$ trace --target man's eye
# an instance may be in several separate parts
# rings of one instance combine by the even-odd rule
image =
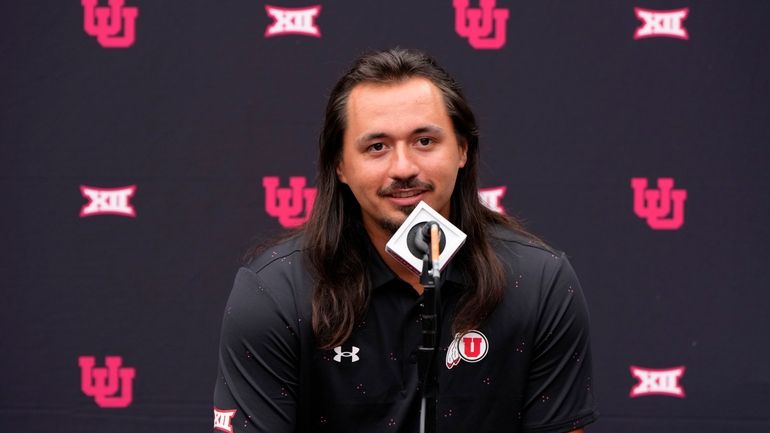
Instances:
[[[427,146],[433,143],[433,140],[430,138],[425,137],[418,139],[419,144],[423,146]]]
[[[368,149],[371,151],[375,151],[378,152],[383,150],[384,148],[384,144],[382,143],[375,143],[371,145],[370,145]]]

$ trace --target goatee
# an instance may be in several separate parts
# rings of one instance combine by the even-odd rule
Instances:
[[[403,206],[399,207],[399,210],[404,213],[404,218],[399,221],[393,219],[382,217],[377,220],[377,221],[381,228],[391,235],[395,234],[400,227],[403,223],[408,215],[416,208],[416,205],[411,205],[409,206]]]

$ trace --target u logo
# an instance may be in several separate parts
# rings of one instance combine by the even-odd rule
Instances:
[[[87,396],[94,397],[97,405],[103,408],[125,408],[131,404],[133,396],[133,380],[135,376],[135,368],[121,367],[123,357],[117,356],[106,356],[105,361],[106,368],[94,368],[96,358],[89,356],[80,356],[78,362],[81,372],[81,389]],[[117,392],[120,391],[120,395],[116,397]]]
[[[84,30],[88,35],[96,37],[100,45],[106,48],[126,48],[131,46],[135,41],[135,22],[138,15],[138,7],[123,7],[125,0],[109,0],[109,7],[97,7],[98,0],[80,0],[84,9]],[[117,36],[122,30],[123,36]]]

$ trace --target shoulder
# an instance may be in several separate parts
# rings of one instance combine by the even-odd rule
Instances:
[[[507,227],[497,225],[490,227],[489,233],[489,240],[493,249],[504,262],[513,261],[521,265],[538,266],[544,266],[548,267],[554,263],[558,264],[563,261],[567,261],[565,253],[552,247],[540,240],[532,236]]]
[[[558,294],[569,294],[579,287],[579,282],[576,274],[566,254],[548,245],[536,238],[509,228],[497,226],[490,230],[490,242],[493,249],[501,261],[508,275],[509,287],[520,295],[532,297],[533,301],[541,302]]]
[[[271,317],[280,316],[282,321],[293,322],[297,316],[303,317],[309,313],[313,282],[304,264],[301,237],[294,236],[264,248],[247,263],[238,270],[228,304],[228,308],[253,318],[261,314],[265,320]]]
[[[303,244],[301,234],[296,234],[288,238],[260,247],[259,252],[252,257],[243,267],[256,274],[267,274],[281,270],[291,265],[289,262],[293,258],[301,258],[303,250]]]

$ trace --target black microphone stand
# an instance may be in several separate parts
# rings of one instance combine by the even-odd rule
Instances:
[[[435,359],[437,351],[438,337],[438,314],[440,302],[438,258],[438,251],[437,226],[431,228],[431,243],[423,257],[423,267],[419,283],[424,287],[423,300],[420,306],[420,314],[422,329],[422,343],[418,350],[418,368],[419,384],[422,394],[420,413],[420,433],[437,433],[437,408],[438,386],[437,375],[435,369]]]

